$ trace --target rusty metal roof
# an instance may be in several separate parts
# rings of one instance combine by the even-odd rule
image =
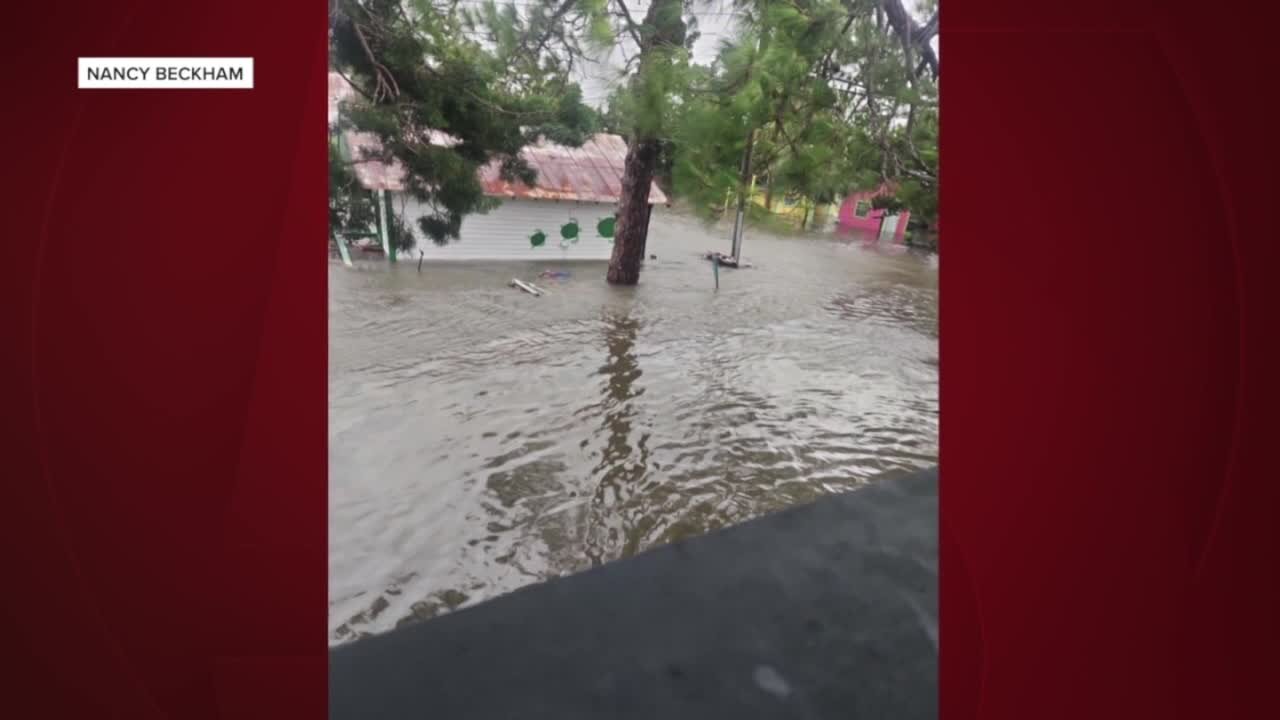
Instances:
[[[500,177],[498,160],[488,163],[478,171],[485,194],[493,197],[613,203],[619,200],[627,145],[619,135],[600,133],[589,138],[581,148],[572,148],[541,140],[524,148],[520,154],[538,174],[537,186],[531,187],[520,182],[507,182]],[[354,162],[353,171],[361,185],[370,189],[400,191],[405,189],[405,170],[399,163],[360,159],[368,152],[379,149],[378,138],[368,133],[345,131],[344,136]],[[329,122],[331,126],[337,122],[340,103],[353,98],[356,93],[340,74],[329,73]],[[650,189],[649,203],[666,204],[668,199],[655,182]],[[444,132],[433,131],[431,140],[433,144],[448,145],[458,141]]]

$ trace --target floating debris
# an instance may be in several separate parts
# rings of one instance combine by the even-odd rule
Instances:
[[[732,268],[744,268],[751,267],[749,263],[741,262],[735,259],[731,255],[726,255],[717,251],[709,251],[702,256],[708,260],[717,261],[720,266]]]
[[[529,283],[513,278],[511,281],[510,285],[535,296],[541,296],[544,291]]]

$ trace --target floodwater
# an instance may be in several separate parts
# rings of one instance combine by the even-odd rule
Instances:
[[[882,244],[823,235],[786,238],[748,229],[742,254],[754,267],[721,270],[719,291],[702,250],[728,250],[728,232],[675,214],[654,213],[648,244],[649,259],[638,287],[617,289],[604,283],[604,263],[436,264],[366,262],[330,268],[330,642],[334,644],[475,603],[519,588],[863,484],[886,471],[932,466],[938,459],[937,259]],[[533,281],[549,292],[536,298],[507,286],[512,277]],[[567,279],[540,279],[540,271],[569,270]]]

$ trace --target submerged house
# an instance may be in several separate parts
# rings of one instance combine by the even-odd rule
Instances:
[[[839,229],[868,233],[881,239],[891,239],[896,243],[903,243],[911,212],[905,210],[900,213],[889,214],[884,210],[872,209],[873,198],[893,194],[893,189],[886,184],[874,190],[855,192],[846,197],[841,205],[838,216]]]
[[[418,229],[417,218],[427,214],[406,188],[404,169],[397,164],[362,159],[366,149],[377,148],[377,140],[368,134],[346,131],[340,139],[358,181],[408,224],[417,241],[413,256],[433,260],[607,260],[611,257],[616,211],[620,196],[627,145],[619,135],[595,134],[579,149],[542,141],[525,147],[521,155],[538,174],[536,187],[502,180],[496,161],[478,170],[485,195],[501,200],[500,206],[486,213],[465,216],[457,240],[437,246]],[[341,76],[331,72],[329,80],[330,125],[336,124],[339,103],[355,93]],[[669,202],[655,183],[650,189],[649,206]],[[435,133],[431,142],[446,145],[454,140],[443,133]]]

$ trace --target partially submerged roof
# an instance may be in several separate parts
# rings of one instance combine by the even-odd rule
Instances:
[[[541,140],[524,148],[520,155],[538,174],[537,186],[531,187],[521,182],[509,182],[501,178],[497,160],[480,168],[479,175],[485,194],[494,197],[613,203],[620,198],[624,163],[627,152],[626,142],[619,135],[599,133],[588,139],[581,148],[573,148]],[[361,185],[369,189],[399,191],[405,189],[405,170],[399,163],[360,159],[369,151],[376,151],[379,146],[378,138],[368,133],[345,131],[344,137],[354,160],[354,173]],[[329,76],[329,122],[331,126],[337,122],[340,103],[355,97],[355,91],[340,74],[331,72]],[[650,189],[649,203],[664,204],[669,200],[655,182]],[[433,144],[448,145],[458,140],[442,132],[434,131],[431,140]]]

